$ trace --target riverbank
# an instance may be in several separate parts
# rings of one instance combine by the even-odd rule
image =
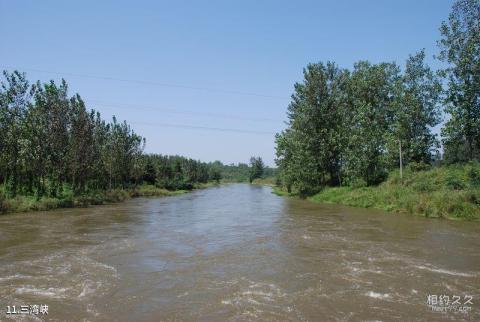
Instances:
[[[0,214],[34,211],[43,211],[55,209],[65,208],[86,207],[94,205],[99,205],[116,203],[124,201],[131,198],[141,197],[168,196],[173,196],[190,192],[191,190],[169,190],[156,187],[153,185],[142,185],[129,189],[116,189],[105,191],[99,191],[77,196],[71,194],[67,194],[61,198],[55,198],[43,197],[38,200],[33,196],[26,196],[20,195],[14,198],[4,199],[0,193]],[[193,190],[206,188],[218,185],[218,183],[212,182],[207,183],[201,183],[195,184]]]
[[[260,185],[275,186],[276,182],[275,177],[266,177],[264,178],[258,178],[252,181],[252,184],[256,185]]]
[[[480,220],[480,166],[477,162],[465,165],[457,165],[433,168],[429,170],[417,171],[407,168],[401,180],[398,172],[392,173],[387,181],[377,186],[371,187],[328,187],[323,189],[315,195],[307,197],[309,201],[320,203],[333,203],[356,207],[381,209],[390,212],[405,213],[435,218],[444,218],[456,220]],[[275,187],[274,192],[279,195],[293,195]]]

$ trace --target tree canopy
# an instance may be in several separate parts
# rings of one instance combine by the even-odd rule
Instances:
[[[442,121],[441,104],[445,106],[447,121],[442,128],[444,159],[447,163],[480,160],[480,0],[459,0],[454,5],[448,21],[441,24],[440,58],[449,65],[437,74],[426,64],[424,49],[410,56],[403,69],[394,62],[371,63],[367,61],[358,61],[350,71],[332,62],[310,64],[304,69],[302,82],[296,83],[288,110],[288,128],[276,135],[276,162],[279,168],[279,179],[289,192],[294,189],[301,194],[312,193],[327,185],[375,185],[385,180],[390,172],[398,167],[401,159],[404,165],[413,164],[427,165],[440,159],[440,139],[431,131]],[[442,76],[446,78],[447,88],[442,88]]]
[[[69,190],[78,196],[89,191],[125,188],[143,183],[153,184],[161,188],[172,189],[191,189],[195,183],[204,183],[208,181],[219,181],[222,177],[222,164],[202,162],[179,156],[167,156],[143,153],[146,140],[139,135],[125,122],[119,122],[115,116],[108,123],[94,110],[88,110],[79,93],[69,97],[67,84],[64,79],[58,85],[53,81],[43,84],[38,82],[30,86],[25,74],[17,71],[10,73],[5,71],[1,83],[0,94],[0,179],[4,184],[7,197],[14,197],[16,194],[55,197],[61,198]]]

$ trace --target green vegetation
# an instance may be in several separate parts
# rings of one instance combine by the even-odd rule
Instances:
[[[260,171],[258,169],[253,170],[253,164],[251,163],[250,165],[243,163],[224,165],[218,161],[212,163],[212,165],[219,169],[222,177],[222,182],[250,182],[251,175],[255,172]],[[263,169],[260,178],[271,178],[275,177],[276,173],[276,169],[264,165],[261,158],[255,158],[255,160],[260,161]],[[260,166],[260,163],[256,164]]]
[[[388,180],[375,187],[328,187],[308,199],[315,202],[336,203],[350,206],[370,208],[376,208],[389,211],[423,215],[429,217],[456,219],[480,219],[480,164],[474,163],[463,166],[456,165],[434,168],[430,170],[414,171],[410,167],[405,171],[402,184],[398,171],[392,172]]]
[[[44,210],[63,207],[71,207],[120,201],[130,197],[154,195],[169,195],[207,185],[210,181],[217,183],[222,179],[222,164],[218,162],[207,163],[178,156],[167,156],[143,153],[146,140],[134,132],[126,122],[120,123],[113,117],[112,122],[106,123],[95,110],[88,111],[80,95],[68,96],[68,86],[64,79],[59,86],[53,80],[46,84],[36,83],[30,86],[25,74],[15,71],[11,74],[5,71],[0,84],[0,194],[0,213],[33,210]]]
[[[425,54],[423,50],[409,57],[403,70],[394,61],[375,64],[361,60],[350,70],[338,67],[334,62],[310,64],[304,69],[304,81],[296,84],[288,110],[288,128],[276,136],[276,152],[280,185],[286,192],[304,197],[311,196],[314,201],[335,202],[356,206],[371,207],[442,217],[477,218],[479,210],[478,197],[479,187],[468,180],[466,172],[478,173],[478,165],[464,163],[480,161],[480,16],[480,0],[459,0],[454,5],[448,21],[441,24],[440,57],[448,66],[436,74],[425,62]],[[443,126],[441,141],[431,129],[441,123],[442,106],[448,120]],[[402,165],[407,167],[402,185],[398,178]],[[427,171],[414,171],[442,165],[448,166]],[[443,156],[439,147],[443,143]]]
[[[223,165],[217,161],[217,166],[221,168],[222,177],[222,181],[227,182],[248,182],[250,169],[247,163],[242,163],[226,165]]]
[[[171,196],[181,194],[186,192],[186,190],[177,190],[173,191],[155,187],[152,185],[141,185],[134,188],[128,189],[118,189],[102,191],[94,191],[81,195],[74,195],[71,191],[65,192],[61,198],[44,197],[40,198],[30,195],[18,195],[13,198],[5,199],[3,191],[0,191],[0,213],[35,211],[41,211],[61,208],[84,207],[91,205],[99,205],[120,202],[130,198],[137,197],[162,196]]]
[[[415,162],[431,163],[435,158],[433,153],[438,143],[429,129],[438,124],[440,111],[437,104],[441,89],[439,81],[424,63],[424,52],[409,58],[404,74],[400,74],[400,68],[392,63],[383,63],[375,65],[365,62],[357,63],[352,72],[339,68],[333,63],[309,64],[304,72],[305,81],[300,84],[296,83],[292,102],[289,107],[289,128],[277,136],[277,160],[282,181],[289,191],[297,191],[302,195],[308,195],[316,192],[324,186],[354,185],[360,182],[370,185],[375,185],[385,180],[389,171],[399,167],[399,141],[402,145],[404,164]]]
[[[262,178],[264,171],[265,166],[261,157],[256,157],[252,156],[250,160],[250,166],[249,181],[251,184],[254,180]]]
[[[480,159],[480,36],[480,0],[460,0],[455,3],[447,23],[443,22],[440,28],[442,39],[438,42],[441,50],[438,58],[449,65],[441,72],[448,84],[445,94],[446,111],[450,117],[442,131],[445,153],[445,157],[448,162],[457,162]]]
[[[143,153],[146,140],[134,132],[126,122],[118,123],[115,117],[108,123],[94,110],[88,111],[79,93],[68,98],[68,86],[64,79],[59,86],[53,80],[46,84],[36,83],[30,86],[25,74],[15,71],[11,74],[4,71],[0,89],[0,179],[0,213],[93,205],[121,201],[131,197],[172,195],[197,188],[219,183],[224,177],[226,181],[248,181],[252,171],[246,164],[224,165],[218,161],[207,163],[179,156],[170,156]],[[265,174],[273,175],[273,169],[265,168]]]
[[[254,184],[259,185],[263,185],[274,186],[278,183],[277,182],[276,178],[272,176],[268,176],[268,177],[254,179],[251,183]]]

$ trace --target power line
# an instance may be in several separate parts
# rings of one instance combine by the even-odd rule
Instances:
[[[104,76],[96,76],[79,74],[65,73],[61,73],[49,71],[28,68],[24,68],[24,70],[45,73],[68,76],[92,78],[125,82],[149,84],[161,86],[175,87],[199,90],[220,92],[265,97],[281,99],[287,99],[283,97],[266,95],[251,93],[227,90],[196,87],[172,84],[143,81],[137,80],[121,79]],[[179,128],[211,131],[228,132],[254,134],[261,135],[275,135],[275,132],[274,132],[240,129],[211,127],[180,124],[159,123],[141,122],[130,122],[128,123],[142,125],[164,127]],[[281,122],[280,120],[277,120],[265,118],[247,118],[240,116],[224,114],[208,113],[204,113],[192,111],[169,109],[162,109],[171,113],[186,114],[193,114],[244,120],[262,121]],[[130,108],[132,107],[158,110],[158,108],[151,106],[143,106],[129,105],[123,107],[118,104],[113,103],[110,107],[119,108]],[[92,99],[86,101],[98,102],[102,101]],[[4,66],[6,68],[15,69],[15,68]]]
[[[85,101],[92,102],[97,102],[99,107],[108,107],[126,109],[146,109],[159,111],[167,113],[189,115],[194,115],[221,118],[239,120],[261,122],[275,122],[273,123],[284,122],[278,119],[262,118],[253,118],[236,115],[216,113],[200,112],[189,110],[182,110],[171,108],[165,108],[153,106],[126,104],[107,102],[100,100],[93,99],[89,99]]]
[[[190,86],[186,85],[169,83],[140,80],[118,78],[107,76],[94,75],[82,74],[59,72],[43,70],[31,68],[22,68],[22,70],[56,75],[97,79],[113,81],[133,83],[151,85],[174,88],[179,88],[202,91],[210,92],[214,92],[239,95],[252,96],[268,98],[285,100],[289,100],[291,98],[286,97],[264,94],[225,89],[222,89],[203,87]],[[4,68],[14,70],[20,70],[10,66],[1,66]]]
[[[156,126],[163,127],[167,127],[182,128],[200,130],[227,132],[243,133],[263,135],[273,135],[277,133],[264,131],[248,130],[242,129],[222,128],[210,127],[190,125],[180,124],[159,123],[141,122],[128,122],[134,124],[151,126],[158,127]]]

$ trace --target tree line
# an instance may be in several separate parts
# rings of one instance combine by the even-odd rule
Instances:
[[[363,60],[355,63],[352,70],[340,67],[334,62],[309,64],[303,71],[304,77],[303,82],[295,84],[291,102],[288,107],[288,128],[276,135],[276,160],[281,184],[289,191],[295,190],[302,194],[312,193],[326,185],[375,185],[385,180],[389,172],[399,167],[401,154],[403,165],[422,167],[438,161],[449,163],[465,162],[480,159],[480,0],[460,0],[455,3],[447,22],[443,22],[440,29],[441,35],[439,60],[445,63],[446,69],[435,72],[426,64],[424,50],[410,56],[403,69],[394,62],[372,63]],[[441,141],[431,130],[442,122],[442,109],[448,117],[441,131]],[[442,145],[443,155],[439,154]]]
[[[206,183],[210,181],[214,181],[219,182],[222,177],[221,162],[207,163],[180,156],[170,156],[155,154],[147,154],[142,157],[144,167],[143,182],[154,185],[160,188],[164,188],[170,190],[189,190],[194,188],[195,183]]]
[[[102,119],[100,113],[94,110],[87,110],[85,103],[79,94],[68,96],[68,84],[63,79],[58,85],[53,81],[43,84],[39,82],[30,85],[24,73],[4,71],[0,89],[0,182],[7,197],[11,198],[17,195],[34,195],[39,199],[43,197],[61,198],[66,192],[81,195],[93,191],[132,187],[144,183],[153,184],[161,188],[172,189],[191,189],[197,183],[221,180],[223,166],[220,162],[206,163],[179,156],[168,156],[153,154],[143,154],[146,140],[139,135],[125,122],[118,122],[114,116],[109,123]]]
[[[230,182],[251,182],[255,179],[259,178],[276,177],[276,169],[265,165],[261,157],[251,156],[249,164],[245,163],[231,164],[225,165],[218,161],[213,162],[211,165],[216,168],[220,170],[221,175],[224,180]]]

